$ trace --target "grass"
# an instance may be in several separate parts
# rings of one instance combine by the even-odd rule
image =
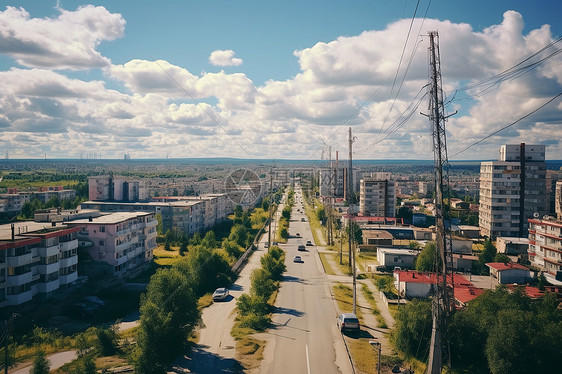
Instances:
[[[198,309],[201,310],[213,304],[212,293],[207,293],[199,298],[198,301],[197,306],[198,304]]]
[[[263,352],[265,348],[266,341],[255,338],[251,336],[255,331],[249,328],[240,327],[240,321],[236,321],[231,331],[231,334],[237,343],[235,348],[236,352],[235,356],[236,360],[240,362],[243,367],[247,370],[259,367],[260,363],[263,358]]]
[[[327,274],[332,275],[336,275],[328,259],[328,255],[329,256],[333,257],[335,255],[331,254],[318,252],[325,271],[326,273]]]
[[[153,253],[154,255],[154,261],[158,266],[165,267],[169,267],[175,264],[181,257],[179,253],[179,247],[171,247],[172,251],[168,251],[164,249],[164,245],[161,244],[157,246]]]
[[[317,246],[322,246],[324,242],[323,237],[321,240],[318,236],[318,229],[320,229],[322,233],[322,227],[317,217],[315,212],[312,207],[307,203],[305,201],[305,212],[308,218],[308,219],[314,240]]]
[[[379,309],[378,308],[377,304],[372,292],[367,285],[363,284],[362,285],[362,291],[365,297],[369,303],[373,311],[373,314],[377,317],[378,327],[383,328],[388,328],[388,326],[386,322],[382,316]]]
[[[343,284],[338,282],[333,287],[334,296],[337,302],[339,308],[342,313],[351,313],[353,308],[353,293],[352,288]],[[356,315],[362,324],[363,323],[362,318],[362,314],[361,309],[356,309]]]

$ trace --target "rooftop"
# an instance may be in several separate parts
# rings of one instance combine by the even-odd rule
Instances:
[[[75,225],[76,224],[113,224],[122,222],[139,217],[147,216],[154,214],[147,212],[117,212],[115,213],[89,219],[82,219],[69,222],[69,224]]]
[[[455,299],[464,304],[472,300],[480,295],[486,291],[484,289],[468,286],[470,287],[464,287],[460,286],[454,288],[454,295]]]
[[[486,267],[487,266],[498,271],[511,270],[515,269],[518,270],[529,270],[528,268],[520,264],[512,262],[507,263],[497,262],[493,262],[489,263],[486,263]]]

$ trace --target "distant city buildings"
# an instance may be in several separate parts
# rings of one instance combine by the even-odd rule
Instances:
[[[105,176],[94,176],[88,177],[89,196],[89,200],[94,201],[117,201],[130,202],[145,201],[149,199],[148,180],[142,179],[134,179],[118,176],[109,175]]]
[[[17,188],[9,188],[5,194],[0,194],[0,212],[11,213],[17,214],[21,212],[24,204],[36,198],[44,204],[54,197],[60,201],[65,200],[74,200],[76,197],[76,191],[71,189],[64,189],[63,186],[51,186],[49,187],[41,187],[36,191],[32,191],[18,192]]]
[[[396,210],[396,202],[395,183],[392,179],[391,173],[377,172],[379,173],[372,173],[368,176],[363,177],[360,181],[360,199],[359,212],[365,216],[394,217]]]
[[[555,212],[559,220],[562,220],[562,179],[561,181],[557,181],[555,187]]]
[[[481,162],[479,227],[483,236],[494,238],[498,236],[517,237],[523,237],[527,236],[528,219],[537,216],[541,216],[548,213],[548,202],[546,192],[546,182],[545,145],[527,145],[523,143],[519,145],[503,145],[500,149],[500,161]]]

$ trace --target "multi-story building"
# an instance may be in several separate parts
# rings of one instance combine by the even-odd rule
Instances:
[[[217,224],[226,220],[227,216],[232,213],[233,207],[227,194],[207,194],[196,197],[162,197],[154,198],[155,202],[137,203],[131,203],[99,201],[88,201],[81,204],[81,209],[91,209],[98,210],[102,212],[151,212],[161,215],[162,221],[163,231],[175,230],[183,234],[190,235],[210,228]]]
[[[30,301],[37,295],[39,299],[47,299],[59,289],[75,284],[78,277],[77,269],[78,259],[77,250],[78,246],[77,233],[80,229],[79,227],[70,227],[53,223],[48,225],[32,222],[20,222],[20,223],[0,225],[0,307],[20,305]]]
[[[483,236],[494,238],[498,236],[517,237],[527,237],[528,219],[537,215],[541,216],[548,213],[545,174],[546,176],[545,145],[527,145],[523,143],[519,145],[503,145],[500,149],[500,161],[481,162],[479,227]]]
[[[396,204],[395,183],[392,179],[391,173],[377,172],[379,173],[373,173],[368,177],[364,177],[360,182],[360,205],[359,210],[362,215],[367,216],[390,217],[395,217]]]
[[[555,190],[555,211],[558,219],[562,221],[562,180],[556,182]]]
[[[138,179],[134,179],[118,176],[109,175],[105,176],[92,176],[88,178],[89,188],[89,200],[96,201],[118,201],[129,202],[144,201],[149,199],[148,180]]]
[[[331,167],[321,168],[318,170],[319,190],[321,196],[341,197],[347,200],[347,186],[349,182],[348,178],[349,178],[347,162],[341,162],[336,168],[336,163],[332,162],[333,166]],[[357,191],[359,187],[359,177],[360,173],[358,169],[353,168],[353,172],[352,181],[353,191]]]
[[[562,221],[557,220],[552,217],[544,217],[547,219],[529,219],[529,259],[533,265],[537,266],[542,270],[554,275],[558,272],[562,270]]]
[[[68,222],[69,226],[83,228],[78,234],[81,246],[85,247],[93,260],[99,263],[104,263],[109,266],[98,268],[98,274],[105,274],[122,279],[136,275],[138,271],[142,270],[143,265],[151,261],[153,257],[153,251],[156,247],[156,230],[157,222],[154,213],[134,212],[120,212],[93,218]],[[94,269],[93,265],[90,270]]]

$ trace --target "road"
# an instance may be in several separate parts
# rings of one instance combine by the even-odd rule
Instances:
[[[351,373],[352,369],[346,355],[341,335],[336,326],[336,318],[337,314],[330,290],[329,281],[322,270],[315,246],[306,246],[307,250],[303,252],[297,251],[298,244],[305,244],[307,240],[313,241],[309,221],[301,222],[306,217],[302,205],[301,190],[297,186],[295,197],[296,202],[292,212],[289,230],[290,236],[288,243],[281,246],[286,252],[287,269],[278,294],[272,318],[273,328],[260,336],[268,340],[259,373]],[[297,255],[302,257],[303,263],[296,263],[292,260]]]
[[[189,357],[184,357],[177,361],[174,366],[175,370],[202,374],[207,373],[230,373],[243,371],[240,365],[235,359],[235,342],[230,333],[234,324],[235,316],[236,299],[244,293],[250,292],[250,275],[253,269],[261,267],[260,260],[261,256],[266,253],[265,243],[268,239],[267,230],[261,240],[258,247],[250,257],[247,263],[241,271],[237,280],[229,289],[230,296],[224,301],[214,303],[202,311],[202,320],[205,326],[200,331],[200,337],[197,345],[193,350]],[[283,209],[283,205],[279,204],[278,212]]]
[[[76,351],[66,351],[57,353],[47,356],[50,366],[50,370],[54,370],[59,368],[65,364],[77,358]],[[30,374],[33,364],[29,366],[25,367],[9,373],[11,374]]]

